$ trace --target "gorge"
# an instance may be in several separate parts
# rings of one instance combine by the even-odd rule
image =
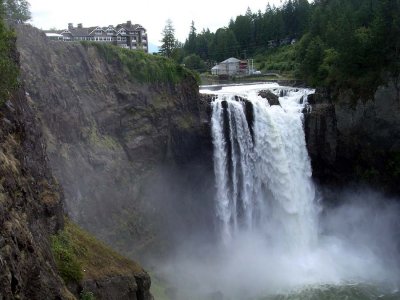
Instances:
[[[343,94],[335,97],[320,90],[265,84],[258,86],[203,87],[200,95],[194,75],[179,66],[170,66],[166,60],[152,60],[145,56],[130,56],[124,52],[112,52],[111,48],[79,43],[60,43],[48,41],[42,32],[29,26],[21,26],[18,30],[18,49],[20,53],[21,77],[27,93],[18,110],[36,116],[39,128],[24,145],[30,155],[40,154],[40,172],[31,176],[43,182],[39,190],[48,188],[54,195],[46,205],[48,222],[37,226],[50,228],[40,236],[51,236],[62,226],[62,206],[53,179],[43,176],[52,171],[65,193],[65,210],[74,221],[120,252],[141,262],[167,285],[165,299],[316,299],[334,297],[352,297],[356,299],[396,299],[399,279],[398,251],[399,209],[396,200],[396,155],[399,144],[398,102],[395,83],[380,87],[373,100],[362,101]],[[388,192],[385,196],[367,188],[348,188],[353,181],[358,186],[358,174],[371,174],[377,188]],[[154,65],[162,65],[169,73],[152,81],[145,75],[152,74]],[[371,154],[392,157],[390,170],[376,158],[366,166]],[[53,277],[57,289],[47,292],[67,299],[59,277]],[[276,97],[279,105],[270,105],[259,91],[268,91]],[[42,138],[44,142],[39,153],[28,146]],[[10,286],[17,288],[22,279],[10,277]],[[391,172],[392,182],[380,175],[386,169]],[[20,132],[17,126],[4,125],[4,130]],[[27,241],[14,247],[30,249]],[[26,132],[30,127],[34,121],[24,123]],[[28,156],[23,166],[36,159]],[[356,160],[359,153],[367,153],[363,159]],[[15,188],[16,184],[10,181],[8,187]],[[11,147],[14,142],[9,140],[6,146]],[[16,191],[14,199],[22,199]],[[43,257],[52,257],[47,250]],[[3,109],[13,110],[12,105]]]

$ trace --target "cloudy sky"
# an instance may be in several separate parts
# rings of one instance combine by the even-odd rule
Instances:
[[[208,28],[212,31],[228,25],[230,18],[245,13],[248,6],[254,13],[258,10],[264,11],[268,2],[280,6],[281,0],[249,0],[245,1],[211,0],[198,0],[194,1],[182,0],[147,0],[137,1],[119,0],[105,1],[83,0],[30,0],[32,16],[32,24],[37,27],[43,29],[55,28],[60,29],[65,29],[70,21],[75,25],[82,22],[84,26],[101,26],[114,25],[130,20],[134,23],[139,23],[147,29],[150,43],[159,45],[162,31],[168,18],[172,20],[175,30],[175,37],[183,43],[188,35],[192,19],[199,33],[203,28]]]

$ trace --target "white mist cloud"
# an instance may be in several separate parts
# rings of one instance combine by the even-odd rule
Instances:
[[[182,245],[176,259],[165,264],[164,273],[178,290],[178,299],[228,299],[233,300],[262,299],[267,295],[280,294],[312,288],[325,288],[330,285],[334,286],[369,285],[392,291],[398,287],[400,277],[399,266],[399,251],[398,247],[400,223],[398,216],[400,212],[399,205],[372,191],[343,192],[338,198],[342,200],[344,204],[328,211],[321,217],[320,224],[321,231],[318,242],[309,252],[291,251],[280,245],[271,245],[262,232],[238,234],[230,245],[208,245],[191,241],[190,246]]]

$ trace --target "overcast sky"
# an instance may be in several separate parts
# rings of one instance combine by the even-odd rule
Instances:
[[[53,28],[62,29],[67,28],[67,23],[72,22],[75,27],[77,23],[83,23],[83,26],[98,26],[116,25],[130,20],[134,23],[139,23],[148,30],[149,43],[160,45],[161,33],[168,18],[172,20],[175,30],[175,36],[179,41],[184,42],[188,35],[192,19],[199,33],[203,28],[208,28],[213,32],[220,27],[227,26],[231,18],[245,13],[248,6],[254,12],[259,10],[264,11],[267,4],[279,6],[282,0],[249,0],[245,1],[211,0],[198,0],[194,1],[182,0],[144,0],[140,1],[126,0],[99,1],[89,0],[29,0],[31,5],[32,19],[31,23],[38,28],[45,29]]]

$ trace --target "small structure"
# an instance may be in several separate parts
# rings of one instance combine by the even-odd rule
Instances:
[[[62,42],[63,38],[63,35],[56,33],[46,33],[46,36],[51,40],[61,40]]]
[[[282,38],[279,42],[279,45],[282,46],[283,46],[291,44],[291,41],[292,39],[288,37],[283,39]]]
[[[211,74],[214,75],[219,75],[221,73],[221,69],[220,65],[215,65],[211,70]]]
[[[83,27],[83,23],[79,23],[75,28],[72,23],[68,23],[68,29],[52,32],[46,32],[46,35],[53,40],[60,40],[60,34],[63,41],[90,41],[106,43],[110,43],[124,48],[133,49],[141,49],[148,53],[148,39],[146,29],[142,26],[138,24],[133,24],[130,20],[125,23],[119,24],[116,26],[110,25],[106,27],[101,27],[97,26],[91,27]]]
[[[214,75],[225,76],[229,76],[248,75],[249,73],[248,64],[248,60],[240,60],[236,58],[232,57],[223,61],[211,69],[211,73]]]

